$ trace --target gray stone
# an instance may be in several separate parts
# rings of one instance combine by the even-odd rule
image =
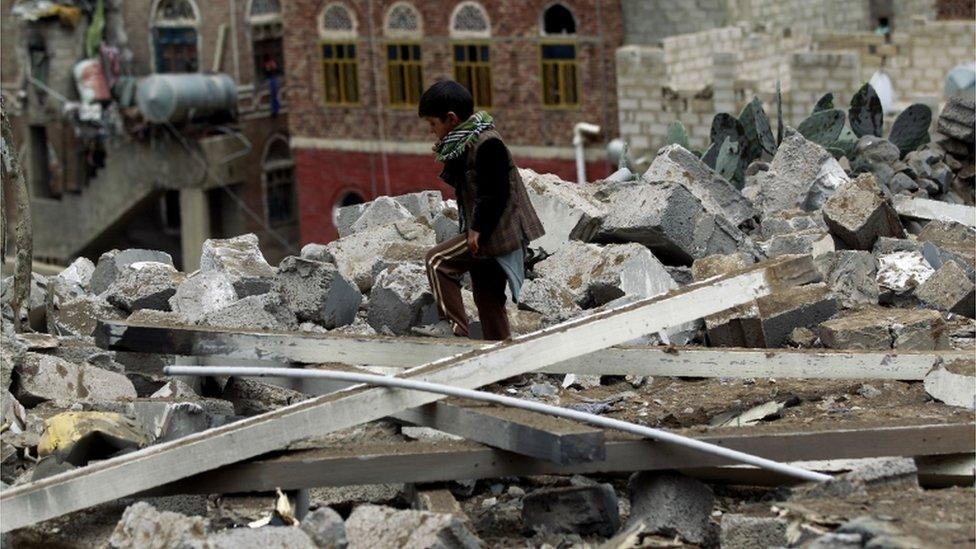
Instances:
[[[174,402],[138,400],[130,404],[129,413],[144,430],[151,435],[156,443],[173,440],[208,429],[214,425],[212,414],[208,413],[201,405],[193,402]],[[225,416],[232,416],[234,411],[231,405],[227,403],[230,408]]]
[[[339,208],[336,212],[336,225],[338,236],[343,238],[351,234],[351,226],[359,217],[369,204],[367,203],[361,203]]]
[[[84,257],[78,257],[71,264],[54,277],[68,283],[75,284],[87,290],[90,289],[91,282],[95,269],[95,265],[88,259]]]
[[[878,304],[879,290],[877,282],[877,259],[868,251],[842,250],[824,254],[817,264],[825,282],[844,308],[855,308],[864,304]]]
[[[164,263],[152,262],[136,262],[125,266],[120,271],[115,280],[103,294],[109,303],[127,312],[133,312],[141,309],[170,310],[169,298],[175,295],[177,288],[185,279],[185,275],[179,272],[172,266]]]
[[[717,276],[727,275],[738,270],[743,269],[754,263],[754,258],[750,255],[742,252],[725,255],[718,254],[696,259],[692,266],[692,276],[694,281],[700,281]]]
[[[841,480],[845,480],[863,485],[869,488],[881,487],[918,488],[918,470],[913,458],[895,457],[887,457],[858,460],[855,468],[839,477]]]
[[[595,534],[606,537],[612,536],[620,526],[617,495],[610,484],[598,484],[593,486],[574,486],[562,488],[546,488],[533,491],[523,498],[522,518],[525,526],[536,531],[544,530],[561,533],[577,533],[583,535]]]
[[[598,221],[589,235],[572,235],[582,240],[602,243],[635,242],[650,248],[658,258],[667,263],[690,265],[695,259],[715,254],[725,254],[746,250],[751,243],[743,233],[725,218],[708,212],[699,200],[681,184],[664,182],[657,184],[622,185],[611,192],[608,202],[608,213]]]
[[[891,309],[872,307],[820,323],[820,337],[826,347],[834,349],[887,350],[891,349],[912,350],[949,350],[950,344],[946,324],[939,312],[928,310]]]
[[[639,472],[631,476],[628,484],[631,506],[630,525],[643,520],[648,532],[671,536],[678,535],[689,543],[702,544],[709,539],[710,518],[714,502],[714,495],[709,487],[696,480],[674,472]]]
[[[345,526],[342,517],[329,507],[322,507],[308,514],[301,522],[301,528],[310,538],[317,547],[344,549],[348,545]]]
[[[468,529],[466,525],[453,515],[411,510],[399,510],[387,507],[371,505],[362,505],[354,509],[346,522],[346,532],[350,549],[368,549],[382,547],[395,547],[405,549],[451,548],[479,548],[483,543]]]
[[[791,332],[796,328],[813,326],[833,316],[837,310],[836,299],[824,284],[812,284],[774,292],[757,299],[752,303],[707,316],[705,320],[710,346],[752,347],[767,348],[781,347],[788,343]]]
[[[907,174],[901,172],[893,175],[888,183],[888,187],[892,194],[914,194],[919,188],[918,183]]]
[[[381,196],[376,199],[368,203],[366,207],[355,222],[350,225],[348,234],[354,234],[368,231],[376,227],[392,223],[403,220],[410,220],[415,216],[412,213],[399,203],[393,199],[387,196]]]
[[[856,392],[859,395],[869,399],[875,398],[881,395],[883,393],[872,385],[868,384],[862,384]]]
[[[56,308],[49,311],[47,317],[47,332],[53,335],[64,336],[92,336],[99,320],[119,320],[124,319],[126,315],[101,298],[92,296],[84,295],[69,301],[59,303]]]
[[[605,214],[605,205],[595,198],[591,186],[561,180],[558,176],[551,174],[539,174],[529,169],[520,169],[519,172],[531,202],[546,231],[545,235],[533,242],[533,246],[542,248],[551,253],[556,251],[569,242],[574,231],[579,231],[592,225]]]
[[[109,546],[115,549],[165,549],[177,547],[184,548],[204,548],[209,526],[207,521],[200,517],[191,517],[168,511],[160,512],[146,502],[137,502],[126,509],[111,536],[109,540]]]
[[[916,180],[927,180],[935,183],[934,189],[929,191],[930,195],[942,194],[948,191],[951,183],[955,176],[948,166],[943,162],[945,152],[935,152],[930,148],[909,152],[905,157],[904,161],[907,165],[910,172]]]
[[[355,282],[361,292],[368,293],[373,284],[372,271],[375,263],[381,259],[382,252],[392,244],[407,244],[428,249],[435,245],[435,233],[429,225],[414,218],[380,226],[365,232],[349,235],[329,243],[326,248],[334,256],[340,272],[347,278]]]
[[[456,208],[447,208],[436,214],[432,222],[433,227],[435,232],[436,242],[440,243],[458,235],[460,232],[459,225],[458,212]]]
[[[954,262],[948,262],[941,267],[918,287],[916,294],[920,301],[927,306],[940,310],[966,316],[972,318],[976,317],[976,286],[962,269]]]
[[[411,327],[436,322],[438,317],[433,295],[430,292],[430,286],[424,266],[412,263],[401,263],[389,267],[378,274],[371,292],[368,307],[368,323],[378,331],[388,330],[397,335],[409,335]]]
[[[865,135],[860,138],[854,148],[854,158],[850,165],[852,173],[857,174],[868,172],[873,174],[882,185],[888,185],[895,173],[892,165],[900,159],[900,152],[897,146],[885,139],[871,135]]]
[[[204,242],[200,263],[200,272],[216,272],[225,275],[232,283],[238,298],[265,293],[271,289],[270,279],[274,274],[274,270],[266,261],[260,249],[257,236],[253,234],[246,234],[228,239],[209,239]]]
[[[567,290],[565,286],[559,282],[548,278],[541,277],[534,279],[526,280],[521,289],[519,304],[521,308],[537,312],[548,318],[561,321],[572,317],[581,312],[581,307],[575,302],[573,294]]]
[[[304,259],[308,259],[325,263],[335,263],[335,259],[324,244],[310,243],[302,247],[300,253],[300,257]]]
[[[441,192],[436,190],[419,191],[393,197],[393,200],[408,211],[412,217],[421,217],[432,222],[437,213],[443,210],[444,201]]]
[[[823,216],[832,233],[852,249],[870,250],[878,238],[884,236],[902,238],[904,233],[896,212],[889,202],[882,196],[876,180],[869,174],[863,174],[856,179],[841,186],[823,206]]]
[[[124,250],[112,250],[101,255],[91,277],[90,286],[91,293],[100,294],[106,290],[115,280],[123,268],[130,264],[138,262],[158,262],[173,265],[172,257],[165,252],[141,249],[128,249]]]
[[[976,409],[976,395],[972,389],[976,384],[976,377],[971,367],[967,372],[954,372],[940,365],[927,373],[924,379],[924,386],[927,394],[933,398],[951,406],[957,406],[967,408],[971,410]]]
[[[221,531],[210,535],[206,541],[206,549],[313,549],[317,547],[306,532],[299,528],[287,526],[265,526],[258,528],[235,528]]]
[[[781,234],[776,235],[765,241],[755,243],[766,258],[772,258],[784,255],[809,255],[818,256],[835,250],[834,240],[826,231],[819,229],[809,229],[793,233]]]
[[[778,211],[799,208],[809,211],[819,209],[830,195],[843,183],[849,179],[840,164],[823,147],[806,139],[797,132],[784,139],[777,149],[769,170],[755,175],[759,188],[759,195],[755,203],[766,217]]]
[[[878,269],[876,278],[881,295],[882,302],[889,302],[901,300],[913,300],[916,288],[933,275],[935,271],[921,253],[915,252],[895,252],[890,254],[881,255],[878,259]]]
[[[804,546],[807,549],[854,549],[863,547],[862,537],[858,534],[850,533],[827,533],[813,540],[808,544]]]
[[[754,234],[757,239],[766,240],[778,235],[782,235],[813,230],[827,231],[827,227],[820,212],[808,212],[798,209],[789,209],[775,212],[763,219],[758,231],[758,235]]]
[[[610,245],[602,246],[577,242],[571,242],[554,254],[536,265],[535,271],[543,277],[565,288],[577,304],[585,308],[599,306],[624,296],[643,298],[656,296],[677,288],[676,284],[660,261],[646,248],[637,244]]]
[[[282,260],[274,280],[274,288],[280,294],[284,304],[294,312],[299,321],[311,321],[329,329],[352,323],[362,299],[362,295],[354,284],[334,265],[291,256]]]
[[[942,220],[934,220],[927,223],[917,237],[920,242],[929,242],[938,247],[944,260],[951,258],[973,278],[974,263],[976,263],[976,229],[954,221]]]
[[[756,215],[753,205],[731,184],[710,168],[695,155],[679,145],[669,145],[659,150],[656,157],[641,178],[642,182],[651,184],[664,181],[676,182],[686,187],[705,207],[707,211],[724,216],[728,221],[737,226]]]
[[[17,379],[15,394],[21,403],[30,406],[49,400],[111,401],[137,398],[137,394],[133,385],[124,375],[107,371],[100,368],[84,364],[77,365],[54,356],[31,353],[26,353],[23,359],[15,368]]]
[[[172,311],[178,313],[190,323],[200,322],[208,314],[223,309],[237,300],[238,296],[232,280],[227,274],[215,271],[198,271],[188,276],[178,287],[175,294],[169,300]]]
[[[756,517],[734,514],[724,514],[721,520],[720,542],[722,547],[733,548],[764,548],[769,547],[788,546],[787,533],[788,521],[782,518],[766,517]]]
[[[270,292],[265,294],[246,297],[238,300],[223,308],[206,314],[198,323],[203,325],[224,328],[240,329],[285,330],[293,330],[297,328],[298,322],[295,313],[285,306],[280,295],[276,292]]]
[[[229,401],[233,404],[235,413],[241,415],[254,415],[276,410],[284,406],[305,400],[307,396],[297,391],[253,379],[240,377],[234,377],[227,383],[221,395],[222,399]]]
[[[976,101],[971,97],[958,95],[949,98],[938,119],[937,126],[938,132],[945,136],[965,143],[972,147],[976,141]]]

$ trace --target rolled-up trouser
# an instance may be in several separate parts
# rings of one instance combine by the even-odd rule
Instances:
[[[460,278],[465,272],[470,272],[473,294],[485,340],[501,340],[510,338],[510,328],[507,314],[505,289],[507,281],[504,271],[493,257],[474,257],[467,248],[466,234],[461,234],[439,244],[428,251],[426,258],[426,269],[440,318],[450,321],[457,335],[468,336],[468,321],[464,308],[461,291]]]

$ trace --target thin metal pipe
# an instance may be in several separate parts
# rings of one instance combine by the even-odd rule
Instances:
[[[494,403],[578,421],[605,428],[614,429],[665,442],[704,453],[751,465],[808,481],[824,482],[832,480],[831,476],[780,463],[775,461],[668,432],[624,421],[560,407],[481,391],[410,379],[371,374],[319,370],[275,368],[212,366],[169,366],[164,368],[164,373],[172,375],[223,376],[252,377],[315,378],[382,386],[427,392]]]

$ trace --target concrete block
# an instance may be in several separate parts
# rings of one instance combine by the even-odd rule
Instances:
[[[387,547],[397,547],[407,549],[421,549],[434,547],[465,548],[475,549],[481,547],[482,543],[467,527],[463,522],[453,515],[411,510],[399,510],[388,507],[372,505],[360,505],[354,509],[346,521],[346,533],[350,548]]]
[[[631,504],[630,525],[643,520],[648,532],[672,536],[677,535],[689,543],[701,545],[710,539],[710,518],[714,504],[714,495],[709,487],[696,480],[674,472],[639,472],[631,476],[628,485]]]
[[[266,261],[260,249],[257,236],[253,234],[246,234],[228,239],[208,239],[203,243],[200,265],[200,272],[217,272],[225,275],[233,284],[238,298],[265,293],[270,289],[270,279],[274,274],[274,270]]]
[[[95,265],[88,259],[84,257],[80,257],[75,259],[72,263],[53,278],[57,278],[66,282],[75,284],[89,291],[90,289],[91,280],[95,270]]]
[[[338,549],[345,549],[348,544],[346,533],[345,524],[341,516],[335,511],[328,507],[320,507],[306,516],[301,522],[301,528],[310,538],[317,547],[324,547]]]
[[[178,313],[190,323],[200,322],[207,314],[218,311],[231,304],[239,298],[232,279],[228,274],[212,270],[210,271],[198,271],[188,276],[178,287],[175,294],[169,300],[172,311]]]
[[[431,223],[436,215],[440,213],[443,208],[444,201],[441,192],[436,190],[427,190],[393,197],[393,200],[408,211],[412,217],[422,217]]]
[[[394,199],[387,196],[381,196],[376,199],[368,203],[366,207],[355,222],[350,225],[348,234],[354,234],[371,230],[376,227],[392,223],[399,221],[412,219],[415,216],[410,211]]]
[[[837,310],[837,301],[825,284],[811,284],[775,292],[758,299],[754,303],[738,307],[705,317],[705,322],[710,346],[774,348],[784,346],[788,341],[791,333],[796,328],[813,326],[833,316]]]
[[[827,233],[827,227],[820,212],[808,212],[798,209],[789,209],[775,212],[763,218],[759,230],[757,238],[761,240],[767,240],[775,236],[789,234],[811,230],[819,230]]]
[[[917,467],[913,458],[897,457],[878,458],[858,460],[856,467],[849,472],[840,476],[840,480],[844,480],[865,486],[869,488],[885,487],[918,488]]]
[[[617,495],[610,484],[599,484],[594,486],[575,486],[560,488],[546,488],[533,491],[523,498],[522,518],[526,527],[536,531],[545,531],[561,533],[596,534],[606,537],[612,536],[620,526]]]
[[[725,275],[738,270],[743,269],[754,263],[754,259],[751,255],[740,252],[726,255],[718,254],[709,256],[695,260],[692,266],[692,276],[694,281],[700,281],[717,276]]]
[[[123,268],[127,265],[138,262],[158,262],[173,265],[172,257],[165,252],[141,249],[128,249],[124,250],[112,250],[101,255],[91,276],[90,287],[91,293],[100,294],[106,290],[115,280]]]
[[[198,323],[202,325],[225,328],[240,329],[288,330],[296,330],[299,324],[295,313],[284,304],[280,295],[273,291],[265,294],[245,297],[215,311],[207,313]]]
[[[841,186],[823,206],[824,219],[833,234],[852,249],[870,250],[878,238],[883,236],[900,238],[904,237],[904,232],[894,208],[883,196],[875,178],[869,174],[862,174],[857,179]]]
[[[325,263],[335,263],[335,259],[324,244],[310,243],[302,247],[300,253],[300,257],[304,259],[308,259]]]
[[[559,321],[570,318],[581,312],[582,308],[575,302],[574,295],[562,284],[549,278],[541,277],[534,279],[526,280],[521,289],[519,304],[520,308],[537,312],[548,318]]]
[[[927,394],[933,398],[952,406],[966,407],[971,410],[976,409],[976,375],[972,362],[960,364],[939,365],[926,375],[923,382]]]
[[[283,259],[274,278],[274,288],[280,295],[284,304],[294,312],[299,321],[311,321],[329,329],[352,323],[355,318],[362,296],[357,287],[333,265],[291,256]]]
[[[53,335],[64,336],[92,336],[97,325],[98,319],[113,320],[122,320],[127,316],[102,298],[85,295],[66,302],[61,302],[47,313],[47,332]]]
[[[947,262],[917,287],[916,295],[921,302],[929,307],[973,318],[976,317],[976,286],[963,270],[955,262]]]
[[[15,394],[21,403],[30,406],[49,400],[110,401],[136,398],[136,392],[132,383],[123,375],[85,364],[78,365],[53,356],[34,353],[26,353],[22,361],[16,365],[15,372],[17,381]]]
[[[686,187],[695,197],[699,199],[709,212],[724,217],[735,226],[755,216],[756,212],[751,203],[731,184],[710,168],[696,156],[679,145],[671,145],[662,148],[641,178],[642,182],[651,184],[664,181],[676,182]]]
[[[931,243],[939,248],[943,253],[947,252],[953,256],[958,264],[968,273],[972,273],[976,262],[976,230],[958,222],[945,220],[934,220],[927,223],[918,235],[918,241]]]
[[[435,232],[427,223],[411,219],[380,226],[372,230],[343,237],[326,245],[327,250],[335,257],[335,262],[343,276],[355,282],[361,292],[368,293],[373,283],[372,270],[380,255],[390,244],[404,243],[425,248],[429,248],[435,245]]]
[[[108,545],[114,549],[163,549],[171,547],[204,547],[207,536],[208,524],[204,518],[195,516],[192,517],[169,511],[160,512],[151,505],[144,502],[137,502],[126,509],[111,535]]]
[[[458,212],[456,208],[446,208],[442,211],[437,213],[434,217],[432,223],[435,233],[436,242],[440,243],[459,234],[459,227]]]
[[[143,309],[150,309],[166,311],[170,310],[169,298],[175,295],[177,288],[185,279],[185,275],[176,270],[172,265],[155,262],[134,262],[121,269],[116,279],[102,295],[113,305],[127,312],[131,312]]]
[[[361,203],[339,208],[336,214],[336,224],[338,235],[341,238],[351,235],[351,226],[359,217],[369,204],[367,203]]]
[[[878,259],[878,269],[876,277],[879,289],[882,293],[882,301],[888,302],[901,299],[909,299],[913,297],[917,287],[923,283],[936,272],[920,252],[894,252],[889,254],[881,255]]]
[[[806,139],[797,132],[783,139],[778,148],[768,171],[756,174],[759,190],[756,205],[766,217],[778,211],[799,208],[808,211],[819,209],[838,187],[849,180],[842,167],[823,147]]]
[[[858,141],[854,150],[854,158],[851,162],[851,170],[853,174],[872,173],[880,184],[885,186],[889,185],[896,171],[893,166],[900,158],[900,152],[897,146],[885,139],[871,135],[864,135]]]
[[[682,185],[673,183],[618,186],[612,190],[608,201],[607,214],[601,218],[589,235],[580,235],[582,240],[605,243],[630,242],[642,244],[652,250],[655,256],[666,263],[690,265],[695,259],[709,255],[733,253],[751,245],[746,236],[725,218],[707,212],[701,202]]]
[[[950,343],[946,323],[939,312],[928,310],[888,309],[877,307],[855,312],[821,323],[819,328],[821,339],[826,347],[834,349],[887,350],[891,349],[912,350],[950,350]]]
[[[582,243],[574,241],[535,266],[535,272],[564,287],[573,297],[575,302],[583,308],[599,306],[624,296],[631,296],[641,298],[659,295],[678,287],[665,268],[649,250],[637,244],[614,244],[603,246]]]
[[[397,335],[409,335],[411,327],[436,322],[438,318],[433,296],[430,291],[430,285],[425,269],[422,265],[411,263],[401,263],[389,267],[378,274],[372,289],[368,305],[368,322],[376,331],[382,331],[385,327]]]
[[[539,174],[529,169],[520,169],[519,172],[525,186],[531,202],[546,231],[546,235],[533,242],[533,247],[540,247],[551,253],[566,245],[574,231],[578,231],[593,224],[594,220],[605,214],[605,206],[593,196],[594,187],[562,180],[558,176],[551,174]]]
[[[208,536],[205,546],[209,549],[316,549],[316,545],[307,534],[300,528],[288,526],[266,526],[259,528],[233,528],[217,532]]]
[[[765,241],[756,242],[756,245],[765,257],[772,258],[784,255],[812,255],[816,257],[835,250],[834,238],[823,230],[818,228],[805,230],[793,233],[778,234]]]
[[[775,517],[755,517],[729,513],[722,516],[721,522],[720,539],[721,547],[736,548],[754,547],[759,548],[788,546],[787,533],[788,523],[786,519]]]
[[[937,124],[938,132],[947,137],[966,143],[972,147],[976,141],[976,103],[971,97],[953,96],[947,102],[939,116]]]
[[[816,262],[826,284],[837,298],[841,306],[845,308],[856,308],[865,304],[877,305],[879,297],[879,290],[877,280],[877,260],[870,252],[854,250],[841,250],[821,255]]]

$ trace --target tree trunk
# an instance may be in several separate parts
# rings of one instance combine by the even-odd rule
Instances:
[[[24,306],[29,305],[30,299],[32,259],[32,221],[30,207],[30,198],[23,169],[20,163],[12,137],[12,132],[4,100],[0,96],[0,124],[2,124],[2,140],[0,146],[2,157],[2,185],[4,204],[12,202],[16,208],[15,245],[16,250],[13,289],[11,304],[14,314],[14,323],[16,331],[23,331],[22,320],[22,311]],[[6,239],[6,225],[4,216],[3,239]]]

